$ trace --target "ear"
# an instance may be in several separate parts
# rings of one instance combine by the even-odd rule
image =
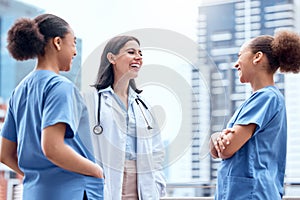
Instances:
[[[59,51],[61,50],[61,43],[62,41],[60,37],[54,37],[53,40],[53,44],[55,48]]]
[[[107,59],[108,59],[110,63],[115,64],[115,55],[113,53],[109,52],[108,54],[107,52]]]
[[[258,51],[259,52],[255,53],[253,60],[253,64],[255,65],[261,61],[264,54],[262,53],[264,52]]]

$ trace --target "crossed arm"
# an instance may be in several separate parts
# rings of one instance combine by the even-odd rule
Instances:
[[[256,126],[256,124],[249,124],[247,125],[236,125],[231,128],[225,129],[221,132],[217,132],[213,134],[212,135],[210,139],[210,145],[209,143],[211,156],[214,158],[218,158],[225,159],[232,157],[247,141],[251,138],[255,130]]]

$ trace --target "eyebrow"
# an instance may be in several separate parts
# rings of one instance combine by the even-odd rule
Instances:
[[[141,51],[141,49],[129,48],[124,50],[127,50],[125,51],[132,50],[137,51]]]

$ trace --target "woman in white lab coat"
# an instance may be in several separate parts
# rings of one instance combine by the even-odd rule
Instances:
[[[162,167],[164,159],[164,150],[159,129],[152,115],[150,106],[146,104],[140,94],[142,91],[137,89],[134,81],[143,63],[139,40],[131,36],[117,36],[108,41],[102,53],[101,60],[96,82],[94,86],[93,92],[84,93],[85,98],[90,115],[90,123],[93,138],[94,152],[99,163],[103,166],[105,178],[105,199],[110,200],[124,200],[128,199],[151,200],[157,200],[165,194],[165,180],[162,171]]]

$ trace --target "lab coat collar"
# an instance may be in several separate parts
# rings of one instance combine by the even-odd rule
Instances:
[[[139,94],[135,92],[132,88],[132,87],[129,86],[129,91],[128,93],[129,99],[133,99],[131,98],[136,99],[134,98],[139,97]],[[106,87],[108,88],[101,89],[97,92],[100,93],[104,93],[108,92],[112,94],[114,94],[114,91],[111,86]]]
[[[108,87],[103,89],[98,90],[98,93],[102,93],[109,92],[114,93],[114,92],[111,86]]]

